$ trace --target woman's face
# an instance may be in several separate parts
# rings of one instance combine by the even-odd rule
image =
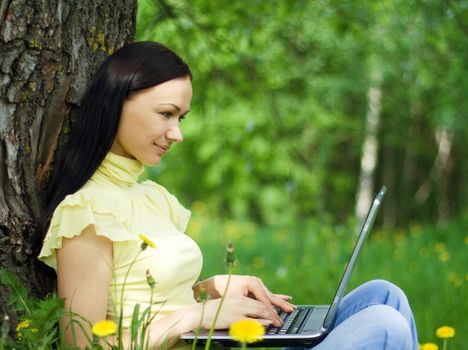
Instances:
[[[183,140],[180,128],[180,121],[189,110],[192,96],[191,80],[186,76],[168,81],[147,89],[137,91],[131,94],[124,103],[116,136],[111,148],[112,153],[129,158],[138,160],[144,164],[151,166],[157,165],[172,144]]]

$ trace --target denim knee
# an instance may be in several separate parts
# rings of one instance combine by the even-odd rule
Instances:
[[[391,282],[388,281],[383,279],[375,279],[367,282],[362,285],[363,287],[368,288],[375,289],[383,291],[388,291],[389,293],[404,294],[404,292],[396,285]]]
[[[367,282],[363,284],[363,288],[365,288],[371,291],[382,293],[384,300],[382,300],[382,303],[385,304],[390,300],[397,303],[402,301],[407,303],[407,298],[405,294],[400,287],[388,281],[381,279],[376,279]]]
[[[338,349],[343,350],[412,350],[417,348],[412,337],[410,326],[405,318],[396,310],[391,306],[379,304],[370,306],[358,312],[347,319],[331,331],[329,335],[322,342],[312,349],[316,350],[334,350]]]
[[[413,341],[410,326],[402,314],[392,307],[387,305],[375,305],[370,307],[364,311],[369,313],[369,333],[373,334],[382,341],[382,345],[381,349],[413,349]]]

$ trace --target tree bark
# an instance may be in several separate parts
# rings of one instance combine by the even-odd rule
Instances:
[[[32,253],[32,236],[43,207],[42,199],[46,193],[49,176],[53,170],[54,160],[59,153],[79,108],[79,102],[92,75],[103,60],[116,49],[134,39],[137,5],[136,0],[82,0],[78,1],[62,0],[2,0],[0,7],[0,229],[0,266],[16,274],[33,294],[41,296],[54,289],[55,281],[41,272],[36,257]],[[4,315],[7,311],[5,290],[0,285],[0,315]]]
[[[364,141],[362,148],[360,175],[356,197],[355,214],[359,224],[363,221],[372,201],[374,183],[375,171],[377,164],[378,149],[379,145],[378,134],[378,130],[380,122],[381,102],[381,80],[380,73],[376,72],[373,78],[373,82],[369,88],[368,93],[368,111],[366,119],[366,127]]]

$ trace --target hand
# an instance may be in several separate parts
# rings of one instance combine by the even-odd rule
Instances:
[[[292,312],[296,307],[288,302],[291,298],[290,296],[281,294],[274,294],[268,290],[268,289],[260,279],[254,276],[246,276],[232,275],[228,290],[226,296],[238,297],[242,296],[256,299],[262,303],[276,314],[274,307],[278,307],[285,312]],[[207,287],[209,295],[213,298],[220,298],[224,292],[226,287],[229,275],[217,275],[203,282]]]
[[[259,322],[265,327],[267,327],[273,324],[278,327],[281,325],[279,318],[276,312],[262,303],[254,299],[241,296],[243,297],[226,297],[219,313],[215,327],[215,329],[227,329],[233,323],[242,319],[254,319]],[[210,329],[213,323],[215,315],[218,309],[221,299],[219,298],[207,301],[204,305],[199,304],[198,308],[204,307],[203,314],[202,327],[206,329]],[[199,314],[202,310],[198,309]]]

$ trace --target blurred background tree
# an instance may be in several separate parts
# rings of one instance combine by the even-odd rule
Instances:
[[[194,96],[192,111],[184,122],[185,141],[168,154],[164,162],[148,172],[149,176],[164,184],[187,205],[202,201],[214,216],[253,220],[265,224],[298,222],[311,218],[330,223],[343,221],[355,212],[360,215],[359,205],[367,208],[370,194],[384,183],[389,187],[382,217],[385,227],[404,227],[414,221],[445,223],[450,219],[466,215],[468,194],[466,177],[468,144],[468,78],[468,4],[462,1],[431,1],[408,2],[403,0],[363,1],[213,1],[140,0],[137,21],[137,39],[162,41],[184,57],[194,73]]]
[[[408,294],[417,322],[420,342],[436,342],[434,329],[445,324],[455,327],[458,334],[450,348],[466,348],[468,300],[466,296],[468,256],[468,190],[467,186],[468,120],[468,2],[452,0],[311,1],[139,0],[136,39],[161,41],[184,57],[194,73],[192,110],[183,122],[184,142],[171,149],[161,164],[145,174],[163,184],[194,212],[188,233],[196,239],[205,253],[202,277],[225,272],[219,267],[226,240],[235,240],[241,266],[236,272],[260,276],[271,289],[293,295],[296,303],[329,303],[339,279],[340,269],[346,262],[354,242],[353,228],[368,207],[371,196],[384,184],[388,187],[383,210],[362,254],[348,290],[374,277],[386,279],[398,284]]]

